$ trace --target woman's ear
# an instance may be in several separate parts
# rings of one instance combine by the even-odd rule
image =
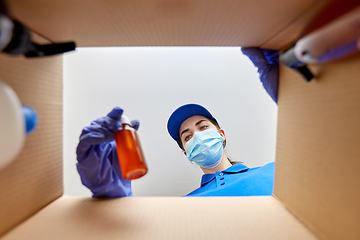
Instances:
[[[221,136],[222,136],[225,142],[226,139],[226,135],[224,130],[223,129],[219,129],[218,131]]]

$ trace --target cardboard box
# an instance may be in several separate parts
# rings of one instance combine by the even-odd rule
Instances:
[[[3,239],[203,239],[360,239],[360,206],[360,176],[357,172],[360,166],[360,93],[360,58],[359,54],[334,62],[312,67],[318,78],[308,83],[288,68],[281,66],[278,106],[277,148],[274,195],[267,197],[168,198],[142,198],[96,199],[63,196],[62,177],[62,56],[28,60],[21,57],[11,57],[1,54],[0,59],[0,78],[14,88],[23,103],[32,106],[38,111],[39,123],[37,130],[27,137],[25,147],[15,161],[0,171],[0,234]],[[250,1],[190,0],[83,1],[69,0],[55,1],[35,0],[30,2],[20,1],[8,1],[12,14],[30,27],[56,41],[75,40],[80,47],[115,46],[256,46],[278,49],[282,49],[292,42],[305,26],[329,1],[303,0]]]

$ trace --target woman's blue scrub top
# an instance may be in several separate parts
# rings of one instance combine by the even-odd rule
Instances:
[[[201,186],[197,189],[186,195],[187,196],[262,196],[271,195],[273,191],[274,175],[274,169],[275,163],[273,162],[260,167],[249,168],[242,164],[238,163],[220,172],[217,172],[213,174],[203,174],[201,182]]]

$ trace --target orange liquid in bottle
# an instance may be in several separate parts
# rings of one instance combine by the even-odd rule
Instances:
[[[123,129],[119,131],[115,134],[116,147],[120,166],[123,177],[128,180],[132,180],[137,179],[143,176],[147,173],[148,169],[145,160],[136,131],[136,130],[129,126],[130,125],[123,124]]]

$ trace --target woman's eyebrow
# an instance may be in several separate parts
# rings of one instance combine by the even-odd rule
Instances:
[[[208,121],[204,119],[199,121],[194,125],[196,126],[200,124],[201,122],[206,121]]]
[[[182,134],[190,130],[188,129],[186,129],[182,131],[180,135],[180,139],[182,135]]]

